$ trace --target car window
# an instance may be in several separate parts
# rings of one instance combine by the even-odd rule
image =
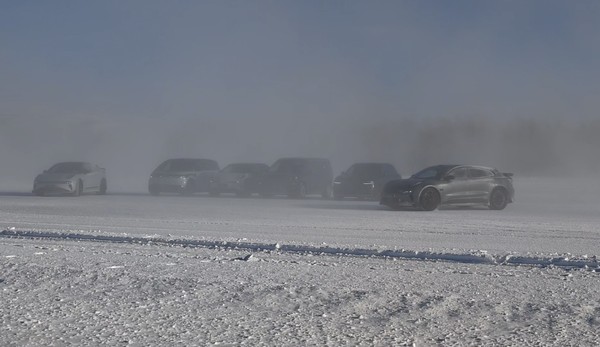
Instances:
[[[396,176],[398,175],[397,171],[394,166],[390,165],[384,165],[383,169],[385,176]]]
[[[247,173],[258,173],[265,170],[264,169],[261,164],[231,164],[226,167],[223,170],[224,173],[238,173],[242,174]]]
[[[471,168],[470,170],[469,168],[469,174],[470,178],[480,178],[491,177],[492,175],[492,173],[491,172],[487,170]]]
[[[363,178],[369,178],[378,177],[382,175],[382,169],[381,165],[358,165],[354,167],[354,169],[352,175],[356,177]]]
[[[466,179],[468,175],[467,168],[458,168],[449,172],[449,175],[451,175],[455,177],[457,179]]]
[[[412,178],[423,179],[429,179],[439,177],[437,176],[441,173],[435,168],[429,168],[421,171],[412,176],[414,177]]]
[[[250,169],[247,165],[239,164],[232,164],[227,166],[223,169],[224,174],[225,173],[247,173],[251,170]]]
[[[72,162],[69,162],[65,163],[60,163],[53,166],[47,171],[50,173],[82,173],[86,172],[86,171],[84,163]]]
[[[218,170],[218,164],[211,160],[204,160],[176,159],[172,159],[174,160],[169,160],[161,164],[158,169],[162,171],[171,171],[175,172],[184,171],[193,171],[214,170]]]
[[[273,165],[270,170],[274,172],[286,174],[295,174],[303,172],[305,166],[303,162],[292,160],[277,160]]]

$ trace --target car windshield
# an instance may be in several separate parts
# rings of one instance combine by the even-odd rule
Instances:
[[[412,178],[417,179],[439,179],[444,176],[446,172],[454,166],[450,166],[440,165],[441,166],[437,166],[429,167],[420,171],[413,175],[412,174]]]
[[[358,165],[354,165],[348,172],[351,176],[362,178],[368,178],[382,176],[383,171],[382,169],[382,165],[372,164],[362,164]]]
[[[86,168],[84,163],[74,162],[69,162],[65,163],[60,163],[53,166],[46,172],[50,173],[85,173],[89,171]]]
[[[298,173],[302,171],[303,165],[304,167],[303,162],[295,160],[288,159],[286,160],[279,160],[274,163],[271,167],[270,170],[271,172],[284,173]]]
[[[182,171],[195,171],[214,170],[218,169],[216,165],[213,161],[207,160],[201,160],[179,159],[173,159],[175,160],[170,160],[162,164],[159,168],[163,171],[181,172]]]
[[[231,164],[229,165],[223,169],[223,172],[228,173],[241,173],[239,174],[248,173],[256,173],[261,171],[261,167],[263,167],[259,164]]]

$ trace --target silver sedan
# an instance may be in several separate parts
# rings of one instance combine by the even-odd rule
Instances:
[[[35,178],[33,188],[33,193],[39,196],[50,194],[63,194],[77,196],[86,193],[95,193],[101,195],[105,194],[107,190],[107,186],[106,173],[105,169],[87,162],[62,162],[54,165],[49,169],[40,174]]]

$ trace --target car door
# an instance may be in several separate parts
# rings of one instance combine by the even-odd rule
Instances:
[[[357,195],[361,193],[363,188],[363,182],[362,178],[359,173],[360,169],[359,170],[360,166],[354,165],[347,170],[345,177],[343,181],[343,188],[344,194],[348,195],[353,196]]]
[[[445,176],[448,180],[441,189],[443,203],[455,204],[460,203],[467,203],[470,198],[470,186],[468,176],[468,167],[459,167],[451,170]]]
[[[472,202],[477,203],[486,202],[489,200],[489,196],[493,178],[493,173],[486,169],[482,168],[469,168],[469,188],[471,192],[469,197]]]
[[[101,171],[98,167],[91,164],[86,163],[84,166],[85,171],[84,180],[84,190],[93,190],[97,189],[100,185],[101,177]]]

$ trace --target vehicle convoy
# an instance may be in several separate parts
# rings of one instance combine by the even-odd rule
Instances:
[[[211,195],[216,196],[222,193],[234,193],[239,196],[250,196],[251,194],[259,192],[259,178],[269,170],[269,166],[262,163],[233,163],[228,165],[219,172],[211,183],[210,192]]]
[[[333,179],[333,173],[330,161],[322,158],[282,158],[277,160],[259,180],[259,192],[262,196],[267,197],[275,195],[283,195],[293,198],[303,198],[307,195],[315,194],[319,194],[324,198],[331,199],[333,191],[332,185]]]
[[[62,162],[54,165],[47,170],[45,170],[34,179],[33,192],[35,195],[42,196],[52,194],[78,196],[85,193],[95,193],[101,195],[105,194],[107,190],[107,182],[105,169],[87,162]]]
[[[494,168],[468,165],[439,165],[426,168],[415,174],[408,179],[395,180],[387,183],[383,190],[380,204],[396,209],[407,207],[412,207],[427,211],[432,211],[442,205],[483,205],[493,210],[501,210],[514,200],[514,191],[511,173],[503,173]]]
[[[346,197],[351,197],[378,200],[380,199],[383,186],[388,182],[392,180],[402,179],[393,165],[388,163],[355,163],[333,180],[333,195],[336,200],[340,200]]]
[[[210,182],[213,181],[219,170],[218,164],[215,160],[205,159],[179,158],[177,159],[170,159],[163,162],[151,173],[148,184],[149,194],[158,195],[163,192],[176,193],[184,195],[190,195],[199,192],[210,192]]]

